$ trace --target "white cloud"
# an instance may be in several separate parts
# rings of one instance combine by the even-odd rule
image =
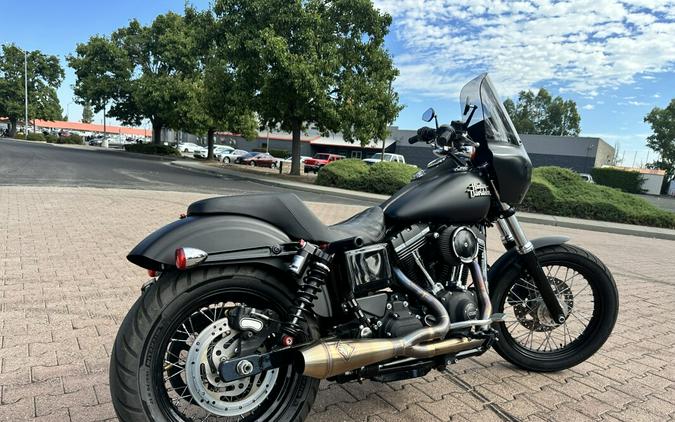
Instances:
[[[587,110],[592,110],[594,109],[594,105],[592,104],[587,104],[583,106],[582,105],[582,109]]]
[[[503,0],[474,0],[467,2],[452,0],[376,0],[376,5],[393,16],[393,33],[406,53],[395,57],[402,74],[395,85],[400,91],[429,96],[455,96],[461,84],[480,72],[489,71],[503,95],[512,95],[521,90],[556,83],[562,92],[575,92],[592,98],[601,89],[615,89],[621,85],[633,83],[637,78],[650,79],[650,75],[675,69],[675,49],[671,46],[675,35],[675,0],[526,0],[511,2]]]
[[[619,102],[616,104],[621,105],[642,106],[646,106],[650,104],[649,103],[640,101],[636,101],[632,100],[631,101],[623,102]]]
[[[653,95],[653,98],[659,98],[662,96],[658,93],[657,93]]]

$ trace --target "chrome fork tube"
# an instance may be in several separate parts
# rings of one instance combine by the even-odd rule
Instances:
[[[509,215],[511,216],[501,218],[497,220],[497,225],[502,237],[502,242],[506,245],[510,242],[514,242],[518,253],[522,255],[532,252],[534,248],[531,242],[527,238],[519,222],[514,214]],[[503,203],[502,206],[505,211],[510,208],[507,204]]]

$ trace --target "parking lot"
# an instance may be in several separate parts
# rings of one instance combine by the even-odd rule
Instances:
[[[115,418],[108,391],[107,367],[111,344],[119,324],[147,277],[145,271],[126,262],[125,255],[145,234],[176,218],[190,202],[211,195],[200,193],[79,187],[0,186],[0,319],[0,420],[73,421],[95,421]],[[675,242],[526,224],[527,233],[532,237],[550,233],[569,235],[573,242],[595,252],[613,270],[621,295],[621,311],[613,336],[595,357],[571,370],[550,374],[532,374],[515,369],[492,352],[478,358],[461,361],[443,373],[433,372],[424,378],[387,384],[369,382],[340,385],[323,383],[310,421],[561,420],[670,420],[675,414],[675,368],[671,351],[675,345],[675,280],[671,277],[675,269]],[[335,222],[360,210],[363,206],[310,203],[311,208],[326,222]],[[494,260],[501,247],[493,232],[489,246]]]

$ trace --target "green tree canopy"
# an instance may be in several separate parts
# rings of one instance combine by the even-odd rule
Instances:
[[[511,99],[507,99],[504,104],[516,128],[519,133],[564,136],[577,136],[580,132],[580,120],[575,101],[571,100],[565,100],[559,96],[553,98],[546,89],[542,88],[535,94],[532,90],[519,92],[518,102],[514,103]]]
[[[28,96],[28,109],[29,119],[59,120],[63,114],[56,92],[64,77],[64,73],[57,56],[44,54],[38,50],[27,53]],[[23,119],[25,112],[24,51],[12,44],[2,46],[0,58],[0,115],[9,118],[9,127],[10,136],[15,136],[19,119]]]
[[[246,92],[236,72],[226,55],[217,54],[216,40],[219,35],[216,31],[215,17],[212,10],[198,11],[190,6],[185,9],[185,21],[195,42],[198,60],[197,89],[191,103],[183,115],[183,126],[192,132],[198,134],[206,134],[208,143],[208,159],[213,158],[214,135],[217,130],[236,132],[249,139],[257,135],[258,121],[252,109],[251,99],[254,93],[250,91]]]
[[[69,63],[75,70],[77,78],[75,93],[82,103],[90,101],[96,111],[100,111],[110,102],[110,114],[125,124],[138,125],[146,117],[153,125],[153,141],[159,144],[162,127],[181,129],[185,119],[184,114],[194,102],[198,94],[198,83],[195,77],[198,67],[197,49],[183,16],[171,12],[159,16],[148,26],[141,25],[137,20],[132,20],[129,25],[113,32],[110,37],[94,36],[85,44],[78,44],[75,55],[68,58]]]
[[[83,106],[82,117],[82,122],[85,123],[92,123],[94,115],[91,104],[87,101]]]
[[[666,108],[662,109],[656,106],[644,119],[645,122],[650,124],[653,133],[647,137],[647,146],[656,152],[660,155],[660,159],[650,164],[650,167],[662,169],[666,171],[666,176],[665,181],[668,182],[675,177],[675,99],[672,99]]]
[[[314,126],[323,131],[341,131],[346,140],[365,143],[386,138],[388,126],[399,113],[398,96],[391,89],[391,83],[398,74],[384,45],[384,38],[391,22],[391,17],[376,10],[370,0],[219,0],[215,2],[216,28],[216,55],[232,65],[243,92],[253,92],[253,106],[261,121],[261,126],[276,127],[292,132],[292,174],[300,174],[300,134],[303,129]]]

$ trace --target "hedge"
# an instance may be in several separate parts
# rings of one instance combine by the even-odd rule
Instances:
[[[530,189],[520,208],[526,211],[562,216],[669,228],[675,228],[675,214],[658,208],[642,199],[614,188],[584,182],[577,173],[557,167],[541,167],[534,170]]]
[[[645,178],[638,172],[634,171],[629,171],[613,168],[594,168],[591,172],[592,177],[597,184],[617,188],[625,192],[634,193],[643,193],[642,185]]]
[[[331,163],[323,167],[319,172],[316,181],[319,185],[384,194],[392,194],[410,182],[413,175],[418,171],[417,167],[400,163],[386,162],[380,162],[369,166],[359,159],[343,159]]]
[[[129,152],[148,154],[160,155],[171,156],[175,156],[180,157],[181,155],[179,151],[174,147],[165,145],[151,144],[129,144],[124,146],[125,150]]]
[[[56,143],[61,144],[83,144],[83,140],[82,137],[76,134],[70,134],[69,136],[63,137],[59,136],[57,140],[56,139]]]
[[[279,149],[269,149],[269,152],[267,149],[263,148],[253,148],[252,151],[255,152],[269,153],[271,155],[276,158],[286,159],[286,158],[290,157],[291,153],[287,150]]]
[[[27,140],[34,141],[45,141],[45,137],[42,133],[38,133],[32,132],[34,133],[28,133]]]

